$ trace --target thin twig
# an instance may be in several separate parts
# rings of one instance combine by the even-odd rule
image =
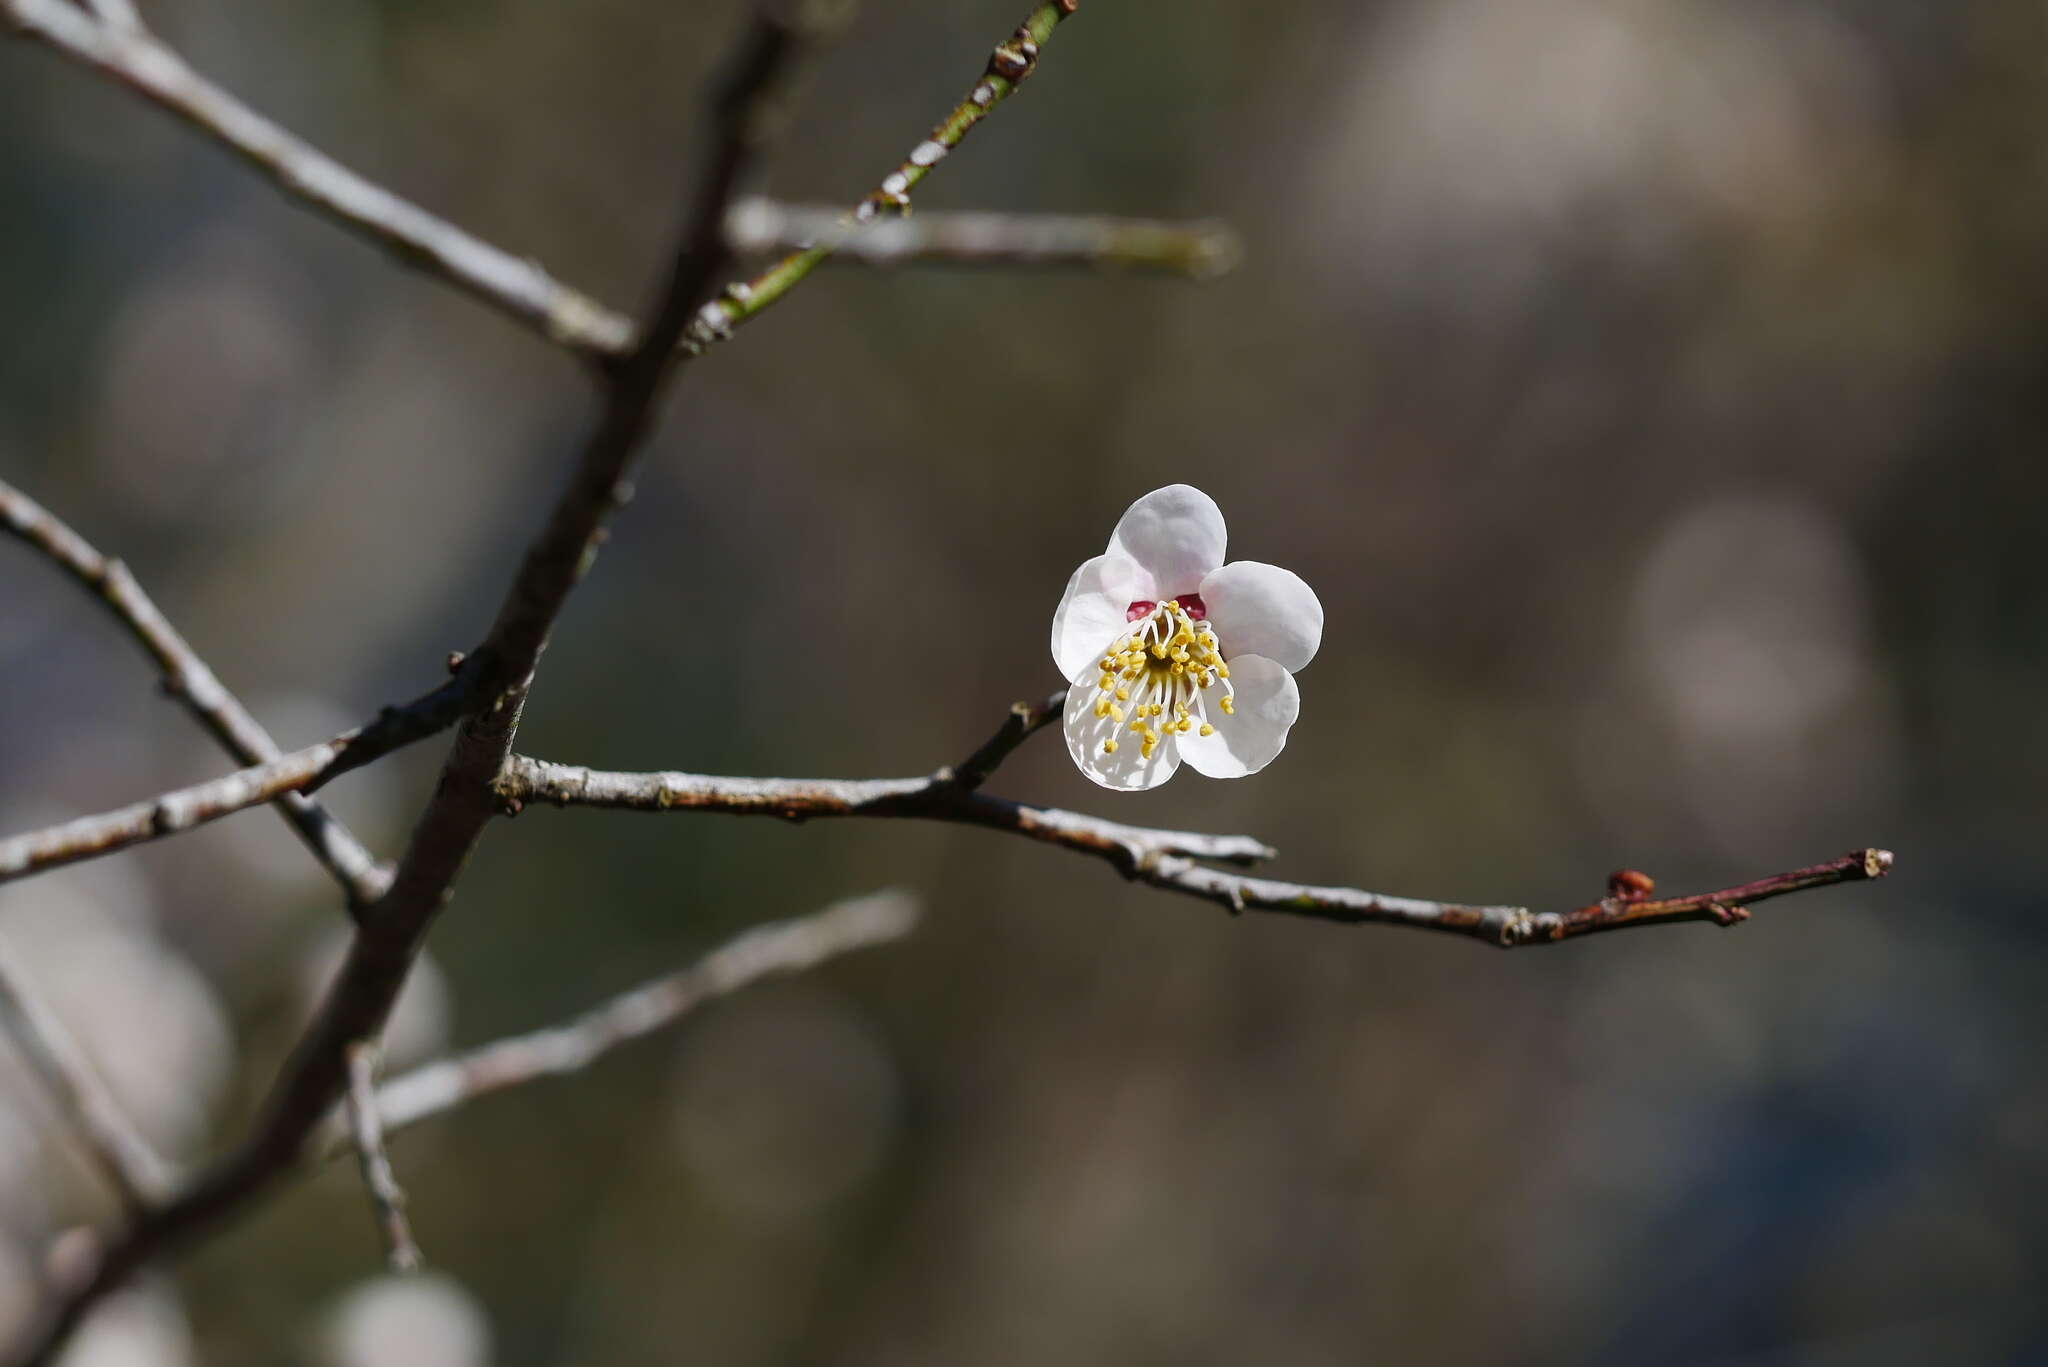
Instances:
[[[422,1257],[406,1214],[407,1198],[396,1177],[384,1145],[384,1130],[376,1089],[377,1047],[366,1041],[351,1045],[346,1052],[348,1077],[347,1112],[349,1133],[386,1248],[389,1268],[396,1273],[410,1273],[420,1268]]]
[[[448,281],[573,351],[598,359],[624,356],[633,346],[632,320],[552,277],[537,264],[493,246],[356,173],[257,112],[192,70],[177,53],[138,26],[105,22],[66,0],[0,0],[0,15],[23,32],[104,73],[233,151],[290,197],[373,240],[402,261]]]
[[[258,766],[281,758],[281,751],[270,735],[222,683],[141,588],[123,563],[102,555],[68,526],[19,490],[0,479],[0,525],[51,560],[100,601],[154,659],[162,673],[163,691],[179,701],[240,763]],[[351,909],[358,911],[381,895],[391,874],[322,803],[296,792],[285,792],[274,806],[317,858],[344,887]]]
[[[131,1215],[138,1216],[167,1194],[170,1175],[167,1166],[121,1108],[65,1025],[41,999],[4,947],[0,945],[0,1021],[76,1133]]]
[[[790,254],[745,281],[728,285],[718,299],[705,304],[682,341],[693,354],[723,339],[777,301],[866,226],[882,216],[908,214],[911,191],[997,106],[1010,96],[1035,70],[1042,48],[1060,22],[1077,11],[1079,0],[1051,0],[1036,6],[1012,34],[994,48],[982,74],[967,96],[844,218],[834,232]]]
[[[1611,929],[1684,920],[1731,921],[1740,905],[1831,883],[1879,877],[1891,868],[1889,852],[1860,850],[1826,864],[1731,889],[1684,898],[1631,901],[1614,897],[1568,912],[1536,914],[1521,906],[1463,904],[1386,895],[1353,888],[1317,886],[1232,874],[1202,866],[1198,859],[1248,863],[1272,857],[1272,849],[1249,835],[1210,835],[1133,827],[1078,813],[1033,806],[954,786],[944,776],[875,780],[729,778],[671,772],[617,773],[520,758],[512,760],[498,788],[507,804],[599,807],[654,812],[697,811],[776,816],[795,821],[834,817],[874,817],[937,820],[1001,830],[1106,860],[1127,877],[1154,887],[1214,901],[1233,911],[1271,912],[1349,924],[1386,923],[1460,934],[1506,947],[1555,941]]]
[[[453,725],[460,717],[478,675],[466,664],[456,678],[406,705],[384,708],[376,719],[326,740],[216,778],[109,811],[0,840],[0,884],[186,831],[237,812],[277,800],[291,793],[310,793],[336,777]]]
[[[242,158],[283,193],[377,243],[405,263],[451,283],[588,360],[612,366],[633,352],[640,341],[632,319],[552,276],[534,261],[503,250],[369,180],[252,109],[198,73],[139,23],[119,20],[128,0],[98,0],[90,12],[64,0],[0,0],[0,19],[142,95]],[[880,261],[901,250],[899,230],[886,231],[871,248],[854,235],[880,217],[908,212],[910,189],[1029,74],[1054,27],[1077,8],[1078,0],[1041,3],[1011,37],[997,46],[975,88],[850,215],[748,281],[735,283],[691,328],[683,344],[693,354],[722,339],[785,295],[794,284],[836,251],[851,246],[854,259]],[[1117,265],[1159,264],[1196,275],[1227,269],[1232,244],[1206,234],[1181,240],[1170,225],[1128,225],[1084,244],[1063,229],[1061,246],[1044,239],[991,250],[975,242],[987,229],[961,222],[968,231],[932,256],[1029,264],[1060,252]]]
[[[1062,687],[1038,702],[1020,702],[1013,704],[1008,715],[995,733],[964,761],[938,776],[965,790],[977,789],[1015,749],[1044,727],[1061,718],[1068,691]]]
[[[701,811],[778,817],[795,822],[841,816],[931,820],[987,827],[1104,858],[1136,877],[1139,867],[1168,854],[1249,864],[1274,857],[1272,848],[1250,836],[1202,834],[1131,826],[1059,809],[1037,807],[957,787],[941,774],[914,778],[858,780],[721,777],[677,772],[625,773],[601,771],[514,756],[497,787],[509,810],[523,809],[536,803],[650,812]]]
[[[1241,243],[1227,225],[1215,222],[1186,223],[1096,216],[978,212],[921,212],[915,216],[879,221],[837,243],[831,262],[872,266],[939,265],[975,267],[1080,268],[1107,271],[1152,271],[1204,280],[1230,271],[1242,256]],[[755,198],[737,203],[727,225],[728,238],[737,254],[798,253],[840,233],[844,220],[839,210]]]
[[[387,1135],[495,1092],[580,1071],[618,1047],[668,1027],[707,1002],[767,978],[806,971],[831,958],[907,936],[920,920],[917,899],[903,890],[887,890],[839,903],[809,916],[755,926],[684,969],[645,982],[560,1025],[502,1039],[421,1066],[384,1084],[377,1092],[377,1108]],[[322,1162],[348,1147],[348,1137],[332,1122],[308,1148]]]

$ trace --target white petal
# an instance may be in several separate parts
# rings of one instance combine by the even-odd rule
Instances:
[[[1118,522],[1108,547],[1111,554],[1122,553],[1151,575],[1159,598],[1194,593],[1205,575],[1223,564],[1227,530],[1220,510],[1209,496],[1189,485],[1177,484],[1153,491],[1135,501]]]
[[[1235,666],[1238,655],[1263,655],[1291,672],[1305,667],[1318,651],[1325,617],[1318,598],[1305,582],[1293,572],[1260,562],[1238,561],[1216,570],[1203,580],[1199,591],[1225,658]]]
[[[1299,693],[1291,674],[1270,658],[1247,654],[1230,660],[1231,682],[1235,689],[1232,714],[1222,713],[1215,688],[1204,696],[1208,721],[1216,730],[1206,738],[1193,731],[1179,738],[1182,757],[1196,771],[1213,778],[1235,778],[1258,772],[1280,753],[1299,711]]]
[[[1142,736],[1129,729],[1129,724],[1094,716],[1095,703],[1101,695],[1092,678],[1074,684],[1069,692],[1062,723],[1070,753],[1083,774],[1102,787],[1132,792],[1157,786],[1172,776],[1180,762],[1174,737],[1163,735],[1149,760],[1142,757]],[[1114,753],[1104,753],[1104,741],[1116,739],[1118,748]]]
[[[1151,594],[1150,580],[1140,569],[1122,556],[1102,555],[1083,563],[1070,579],[1052,622],[1051,650],[1062,677],[1071,681],[1096,674],[1096,666],[1111,643],[1126,630],[1129,603]]]

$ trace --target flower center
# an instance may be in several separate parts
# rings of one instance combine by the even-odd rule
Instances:
[[[1215,632],[1207,622],[1192,615],[1179,599],[1156,604],[1132,603],[1129,631],[1114,642],[1100,661],[1095,717],[1121,723],[1129,719],[1129,729],[1141,736],[1141,756],[1149,760],[1163,735],[1195,732],[1204,737],[1215,732],[1205,713],[1209,696],[1224,715],[1233,714],[1234,692]],[[1104,753],[1114,753],[1120,743],[1114,737],[1103,741]],[[1220,692],[1210,693],[1220,683]]]

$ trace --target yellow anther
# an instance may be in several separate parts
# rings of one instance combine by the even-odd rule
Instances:
[[[1121,722],[1125,720],[1125,714],[1123,708],[1111,704],[1108,709],[1110,717],[1117,722]]]
[[[1118,701],[1129,701],[1129,689],[1125,686],[1120,685],[1115,688],[1115,696]]]
[[[1098,689],[1106,691],[1112,687],[1112,676],[1105,673],[1100,676],[1098,680]]]
[[[1229,695],[1225,695],[1219,701],[1221,709],[1225,715],[1234,715],[1234,705],[1233,698]]]
[[[1200,726],[1198,734],[1204,737],[1214,734],[1214,727],[1208,723],[1204,723]]]
[[[1164,659],[1167,654],[1167,647],[1162,643],[1156,643],[1151,646],[1150,651],[1151,655],[1156,659]]]
[[[1118,747],[1118,742],[1114,739],[1107,739],[1103,744],[1103,749],[1104,753],[1114,753]]]
[[[1175,675],[1182,675],[1185,671],[1185,666],[1179,662],[1175,662],[1170,667],[1170,672]]]
[[[1110,715],[1111,705],[1106,699],[1097,701],[1094,710],[1094,715],[1098,718],[1104,718]]]
[[[1129,729],[1135,732],[1143,732],[1147,730],[1147,726],[1141,715],[1140,719],[1134,720],[1130,723]]]
[[[1216,667],[1216,671],[1219,677],[1227,679],[1231,676],[1227,665],[1219,663]]]

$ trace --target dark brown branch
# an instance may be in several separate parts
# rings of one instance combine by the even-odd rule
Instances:
[[[376,1094],[384,1131],[389,1134],[498,1091],[580,1071],[618,1047],[668,1027],[711,1000],[768,978],[806,971],[831,958],[900,938],[914,930],[920,915],[915,897],[892,889],[842,902],[810,916],[753,927],[688,967],[641,984],[560,1025],[502,1039],[417,1068],[385,1084]],[[317,1161],[327,1161],[349,1146],[349,1137],[331,1122],[308,1148]]]
[[[988,740],[964,761],[937,776],[964,790],[977,789],[1015,749],[1045,726],[1058,721],[1062,716],[1067,690],[1062,687],[1036,703],[1019,702],[1013,705],[1004,722]]]
[[[20,491],[0,479],[0,527],[35,547],[101,601],[159,665],[164,691],[180,702],[236,760],[246,765],[263,765],[282,757],[276,742],[217,677],[149,598],[122,562],[105,557],[57,518]],[[292,790],[277,797],[275,808],[343,887],[354,911],[376,900],[388,884],[390,874],[336,816],[315,800]]]
[[[166,1165],[128,1118],[63,1024],[41,999],[6,952],[0,947],[0,1023],[51,1096],[95,1163],[132,1215],[141,1212],[168,1193],[169,1175]]]
[[[1165,273],[1205,281],[1230,271],[1242,256],[1241,243],[1225,223],[1184,222],[1078,215],[973,212],[922,212],[912,217],[881,220],[838,241],[829,262],[877,267],[928,265],[992,268],[1065,268]],[[755,198],[737,204],[727,223],[729,243],[740,254],[779,254],[806,250],[817,242],[840,237],[844,216],[835,209]]]
[[[1808,868],[1771,876],[1737,887],[1683,897],[1653,900],[1614,895],[1569,911],[1534,913],[1523,907],[1465,905],[1386,896],[1351,888],[1305,885],[1227,874],[1170,855],[1138,869],[1133,876],[1156,887],[1214,901],[1235,913],[1249,910],[1299,916],[1347,924],[1386,923],[1463,935],[1506,948],[1556,942],[1598,932],[1641,926],[1705,920],[1728,926],[1747,918],[1746,904],[1823,886],[1883,877],[1892,867],[1893,856],[1886,850],[1862,849]]]
[[[377,1097],[375,1078],[378,1052],[374,1043],[358,1042],[347,1049],[348,1088],[346,1109],[349,1133],[387,1250],[387,1261],[393,1272],[408,1273],[420,1268],[422,1257],[405,1212],[406,1197],[396,1178],[384,1144],[384,1129]]]

